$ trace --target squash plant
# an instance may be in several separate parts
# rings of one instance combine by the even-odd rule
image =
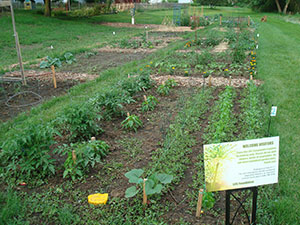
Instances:
[[[166,174],[162,173],[155,173],[146,178],[145,181],[145,187],[146,195],[150,195],[157,194],[161,193],[164,187],[163,185],[168,184],[173,180],[173,176],[171,175]],[[134,197],[139,191],[143,189],[143,187],[144,179],[141,177],[145,170],[141,169],[133,169],[125,174],[125,176],[129,179],[129,183],[131,183],[135,184],[135,185],[128,188],[125,192],[125,197],[127,198]]]

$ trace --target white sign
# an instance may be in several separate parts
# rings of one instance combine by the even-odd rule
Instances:
[[[0,0],[0,7],[3,7],[10,6],[10,0]]]
[[[206,184],[206,188],[208,192],[215,191],[237,189],[257,186],[276,183],[278,182],[279,147],[279,137],[272,137],[268,138],[265,138],[241,141],[206,145],[204,145],[205,182]]]
[[[273,116],[271,117],[276,116],[277,110],[277,106],[272,106],[270,116]]]

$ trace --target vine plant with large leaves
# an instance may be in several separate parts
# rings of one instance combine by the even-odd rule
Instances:
[[[162,173],[154,173],[146,179],[145,178],[145,187],[146,195],[150,195],[157,194],[161,193],[164,184],[169,184],[173,180],[173,176],[171,175],[166,174]],[[125,176],[129,179],[129,183],[132,183],[137,184],[128,188],[127,189],[125,193],[125,197],[127,198],[134,197],[142,188],[144,181],[144,179],[141,177],[145,170],[141,169],[133,169],[125,174]]]

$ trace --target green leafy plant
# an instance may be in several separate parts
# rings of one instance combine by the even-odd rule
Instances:
[[[166,81],[165,80],[165,85],[170,88],[176,87],[177,85],[176,81],[174,79],[170,78]]]
[[[123,128],[124,129],[137,131],[137,129],[143,125],[141,120],[140,120],[138,116],[134,115],[129,115],[129,113],[127,117],[121,124]]]
[[[219,44],[223,39],[220,33],[215,31],[211,31],[206,35],[206,39],[204,39],[202,40],[204,45],[207,46],[213,47]]]
[[[166,174],[162,173],[155,173],[148,177],[144,179],[142,178],[141,177],[145,170],[141,169],[133,169],[125,174],[125,178],[126,176],[129,180],[129,183],[133,183],[137,185],[135,185],[130,187],[125,191],[125,197],[128,198],[133,197],[142,189],[144,181],[145,183],[145,189],[146,195],[160,194],[164,187],[163,185],[171,183],[173,179],[173,176],[171,175]]]
[[[131,103],[135,101],[128,92],[121,89],[113,88],[112,90],[105,93],[99,94],[89,100],[94,107],[95,107],[100,111],[102,111],[103,117],[106,119],[110,119],[114,116],[119,116],[124,115],[124,111],[123,110],[124,106],[122,105]]]
[[[47,56],[45,61],[43,61],[45,60],[41,61],[40,66],[40,68],[48,68],[52,66],[53,64],[56,67],[61,67],[62,65],[62,63],[60,59],[58,58],[53,58],[49,56]]]
[[[64,167],[65,169],[63,175],[64,178],[69,177],[73,180],[80,178],[84,175],[84,173],[88,171],[90,167],[94,167],[98,163],[108,154],[109,147],[106,142],[97,140],[98,141],[92,141],[80,143],[72,144],[69,146],[65,146],[64,151],[68,156],[64,163]]]
[[[97,122],[101,120],[102,116],[98,113],[96,109],[92,104],[87,103],[85,104],[74,104],[69,106],[64,109],[62,113],[58,115],[58,117],[55,122],[58,127],[60,131],[67,135],[67,136],[70,141],[79,140],[83,140],[92,136],[102,131],[102,130]]]
[[[245,61],[246,57],[244,49],[240,46],[236,46],[233,50],[231,55],[232,57],[232,61],[236,63],[243,63]]]
[[[162,84],[158,86],[157,91],[160,95],[164,96],[168,95],[170,91],[170,87],[165,84]]]
[[[1,176],[14,178],[15,179],[20,180],[24,179],[27,180],[31,178],[43,178],[47,176],[55,173],[55,169],[54,164],[55,160],[51,158],[50,146],[55,143],[53,137],[56,133],[52,126],[49,124],[37,124],[29,123],[24,129],[18,130],[8,139],[2,143],[0,155],[0,163],[1,167],[0,172]]]
[[[142,112],[150,111],[154,110],[154,109],[158,103],[157,97],[156,99],[155,97],[150,95],[151,96],[148,96],[142,104]]]
[[[68,52],[64,54],[64,58],[67,64],[73,64],[71,63],[76,62],[76,60],[73,54],[69,52]]]

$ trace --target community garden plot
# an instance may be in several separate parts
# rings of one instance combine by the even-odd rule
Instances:
[[[183,70],[177,71],[178,66],[171,66],[167,72],[163,71],[160,58],[139,66],[138,70],[124,76],[106,92],[93,95],[78,103],[73,102],[56,115],[55,120],[48,123],[28,124],[25,129],[13,128],[7,134],[7,139],[2,146],[1,163],[1,174],[7,180],[23,185],[17,188],[22,191],[22,197],[28,200],[21,203],[26,206],[26,220],[32,223],[62,223],[66,220],[73,224],[99,223],[104,224],[177,224],[191,223],[216,224],[222,222],[224,217],[224,193],[203,193],[203,212],[200,218],[195,218],[195,213],[199,188],[204,188],[203,144],[215,143],[260,137],[265,135],[263,100],[260,91],[259,82],[249,79],[251,75],[255,75],[255,67],[245,70],[247,79],[240,85],[236,85],[235,79],[241,79],[240,71],[231,71],[231,74],[217,74],[213,72],[206,76],[206,70],[202,70],[195,78],[207,79],[195,85],[183,85],[174,75],[186,78],[193,77],[193,73],[186,75]],[[108,193],[110,199],[104,206],[90,206],[87,200],[88,195],[98,193]],[[169,57],[183,61],[175,50]],[[246,221],[241,214],[236,222],[241,224]],[[218,76],[224,79],[220,85],[216,85]],[[214,62],[218,56],[212,54],[209,59]],[[254,64],[255,52],[250,53]],[[36,185],[40,181],[41,187],[29,188]],[[245,56],[243,63],[250,65]],[[155,79],[158,77],[167,77],[163,80]],[[229,64],[235,58],[227,59]],[[25,149],[21,153],[15,149]],[[21,197],[14,197],[18,202]],[[196,57],[187,57],[192,60]]]

